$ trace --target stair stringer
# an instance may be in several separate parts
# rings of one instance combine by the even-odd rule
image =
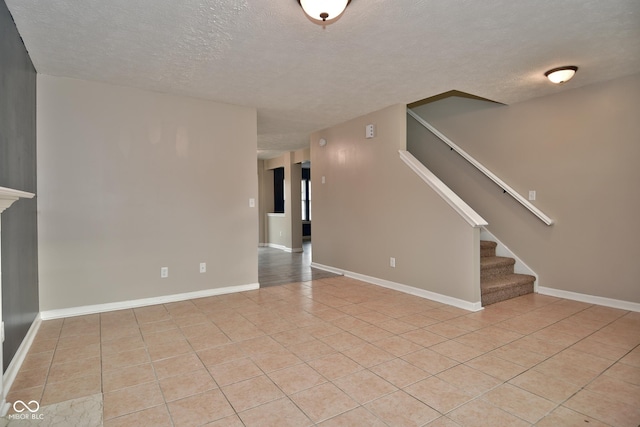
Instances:
[[[535,277],[534,288],[534,293],[538,293],[539,279],[537,273],[526,264],[494,235],[484,227],[482,227],[480,233],[480,240],[489,240],[497,242],[496,251],[496,256],[509,257],[515,259],[514,272],[518,274],[527,274]]]

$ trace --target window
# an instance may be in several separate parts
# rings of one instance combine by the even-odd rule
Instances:
[[[273,173],[274,181],[274,213],[285,213],[285,194],[284,167],[275,168]]]
[[[302,221],[311,221],[311,188],[310,173],[310,169],[302,169],[301,192],[301,201]]]
[[[302,221],[311,221],[311,214],[310,210],[311,202],[311,191],[310,180],[304,180],[304,178],[301,182],[301,201]]]

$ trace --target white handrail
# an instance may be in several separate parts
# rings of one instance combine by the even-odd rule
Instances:
[[[407,113],[423,126],[435,135],[451,148],[485,175],[512,197],[535,215],[547,225],[551,225],[555,222],[503,181],[461,148],[421,117],[411,110],[407,108]]]
[[[473,227],[482,227],[489,224],[428,169],[417,159],[407,151],[399,150],[399,154],[401,159],[422,179],[439,195]]]

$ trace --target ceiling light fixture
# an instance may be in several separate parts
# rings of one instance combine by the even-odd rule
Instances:
[[[339,18],[351,1],[352,0],[297,0],[300,5],[307,16],[314,22],[324,26],[332,23]]]
[[[578,69],[578,66],[565,66],[561,67],[555,68],[546,72],[545,75],[552,83],[556,84],[560,84],[565,83],[571,79],[575,74]]]

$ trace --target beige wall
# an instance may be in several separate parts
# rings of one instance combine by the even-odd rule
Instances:
[[[307,148],[299,150],[293,152],[293,157],[292,159],[293,163],[300,163],[300,164],[306,161],[310,161],[310,148]]]
[[[285,250],[292,250],[291,235],[291,220],[287,215],[279,213],[267,213],[267,245],[270,246]]]
[[[488,229],[538,273],[540,286],[584,294],[640,303],[640,243],[640,223],[637,218],[640,207],[640,119],[640,74],[507,106],[486,105],[479,101],[457,98],[419,107],[417,111],[437,128],[527,198],[529,190],[537,190],[537,200],[533,203],[557,222],[551,227],[545,225],[472,168],[410,119],[408,124],[410,149],[416,156],[429,159],[424,163],[490,223]]]
[[[290,248],[295,251],[302,251],[302,230],[301,207],[301,167],[300,163],[296,163],[294,159],[294,152],[285,154],[288,167],[285,167],[285,214],[290,220],[291,239]]]
[[[257,131],[256,109],[247,108],[84,81],[39,75],[37,101],[40,310],[49,310],[130,300],[257,283],[256,236],[258,232],[257,208],[249,208],[249,198],[258,198],[256,173]],[[160,279],[160,269],[169,266],[169,278]],[[199,262],[207,262],[207,273],[199,274]]]
[[[471,227],[444,201],[399,159],[398,150],[406,148],[406,106],[396,105],[312,134],[311,139],[311,156],[313,191],[313,261],[319,264],[440,294],[473,303],[479,302],[479,231]],[[372,139],[365,139],[366,124],[375,124],[377,135]],[[328,143],[323,148],[318,145],[319,138],[325,138]],[[396,257],[396,268],[390,268],[390,257]],[[322,176],[327,180],[322,184]]]

